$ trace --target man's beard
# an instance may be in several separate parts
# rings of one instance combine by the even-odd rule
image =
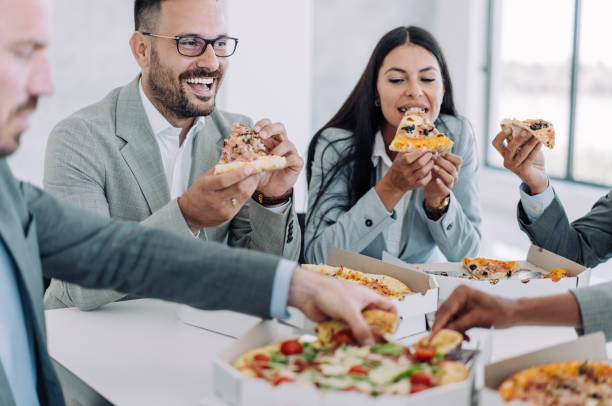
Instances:
[[[27,101],[19,106],[10,114],[8,119],[0,127],[0,159],[14,153],[19,145],[21,135],[26,130],[21,128],[19,129],[13,128],[12,121],[19,115],[26,112],[34,112],[37,106],[38,98],[37,96],[31,96]]]
[[[218,70],[212,72],[208,69],[200,68],[184,72],[179,76],[177,85],[172,73],[161,64],[159,57],[155,49],[152,49],[151,58],[151,64],[148,82],[153,97],[158,103],[157,107],[162,109],[178,118],[187,118],[205,116],[211,114],[215,107],[216,94],[221,82],[221,74]],[[195,77],[211,77],[216,79],[216,87],[215,92],[212,97],[212,105],[209,107],[201,107],[189,101],[182,85],[186,79]],[[196,95],[197,98],[205,102],[211,99],[211,97],[202,98]]]

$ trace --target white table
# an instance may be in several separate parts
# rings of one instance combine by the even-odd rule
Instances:
[[[216,354],[233,342],[233,338],[182,323],[176,315],[178,305],[155,300],[144,299],[110,304],[95,312],[84,312],[74,309],[46,310],[49,354],[60,364],[109,401],[119,406],[154,405],[213,405],[211,380],[212,362]],[[493,332],[492,361],[498,360],[570,340],[576,337],[575,329],[562,327],[518,327]],[[485,330],[473,329],[468,333],[474,339],[481,338]],[[612,349],[609,343],[608,352]]]

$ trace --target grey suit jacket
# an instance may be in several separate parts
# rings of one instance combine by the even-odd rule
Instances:
[[[47,352],[42,298],[43,294],[42,276],[64,280],[90,288],[105,288],[142,296],[180,302],[204,309],[227,309],[264,317],[270,317],[270,302],[278,257],[250,250],[231,248],[215,242],[201,242],[191,237],[153,228],[143,227],[136,223],[111,220],[62,203],[47,193],[30,185],[15,180],[4,159],[0,159],[0,235],[16,265],[16,277],[25,317],[31,332],[38,379],[38,395],[42,405],[63,405],[61,390]],[[10,391],[0,372],[0,399],[4,400]]]
[[[610,192],[595,203],[590,212],[570,224],[562,205],[555,192],[555,198],[536,221],[530,222],[519,201],[517,215],[520,226],[534,244],[589,267],[593,267],[612,258],[612,192]],[[608,283],[577,290],[573,292],[579,304],[583,323],[583,333],[589,333],[603,330],[608,340],[612,339],[612,284]]]
[[[309,210],[304,239],[306,261],[314,263],[324,263],[333,246],[361,253],[379,259],[386,247],[382,232],[396,220],[388,213],[373,187],[349,209],[347,176],[351,168],[347,168],[332,180],[320,204],[312,208],[322,182],[327,181],[325,176],[350,147],[352,133],[343,129],[332,128],[324,131],[316,148],[312,169],[312,176],[309,186]],[[425,263],[437,245],[449,261],[461,261],[463,256],[474,256],[478,251],[481,235],[479,227],[481,222],[477,173],[478,169],[478,156],[474,135],[467,120],[441,114],[435,125],[455,142],[452,151],[463,159],[458,181],[452,189],[450,206],[446,214],[437,221],[430,220],[425,213],[422,203],[424,199],[422,187],[412,192],[409,209],[404,217],[404,229],[409,230],[400,249],[400,258],[409,263]],[[376,175],[373,169],[371,184],[376,185]]]
[[[140,97],[138,77],[128,85],[114,90],[101,101],[74,114],[58,124],[49,138],[46,152],[44,184],[46,190],[76,206],[107,217],[141,222],[145,225],[169,230],[181,235],[194,238],[183,217],[176,200],[170,200],[170,192],[164,171],[160,152]],[[226,243],[231,246],[249,248],[293,259],[298,259],[301,242],[298,219],[292,206],[279,213],[274,213],[250,199],[232,221],[220,227],[204,229],[200,234],[200,239]],[[189,185],[218,162],[224,142],[234,122],[251,123],[245,116],[215,111],[206,120],[204,130],[195,134]],[[53,281],[45,294],[45,308],[77,306],[85,311],[125,297],[115,291],[92,291],[60,281]]]

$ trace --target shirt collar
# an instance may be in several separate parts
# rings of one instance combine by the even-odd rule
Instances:
[[[142,85],[142,78],[139,82],[139,90],[144,109],[154,134],[157,136],[163,132],[180,133],[180,128],[173,127],[168,121],[151,102],[144,92]],[[205,117],[198,117],[194,123],[190,131],[205,123]]]
[[[373,150],[371,157],[371,160],[374,167],[378,166],[380,160],[382,159],[383,163],[388,167],[391,167],[392,162],[387,153],[383,137],[381,131],[376,132]]]

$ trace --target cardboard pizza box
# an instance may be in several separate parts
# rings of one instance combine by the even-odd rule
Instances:
[[[574,340],[522,355],[485,365],[484,370],[484,387],[480,394],[480,405],[505,406],[528,405],[521,401],[505,402],[497,392],[498,386],[507,378],[517,372],[531,367],[545,364],[578,360],[602,361],[607,359],[606,343],[604,333],[599,332],[580,337]]]
[[[421,272],[414,271],[397,266],[360,254],[333,247],[327,259],[327,264],[333,266],[343,266],[366,273],[387,275],[395,278],[406,284],[414,293],[406,296],[403,300],[393,299],[398,311],[399,321],[395,337],[397,339],[423,332],[427,330],[425,314],[436,311],[438,304],[438,286],[434,278]],[[306,319],[304,325],[307,329],[315,326],[311,321]]]
[[[183,323],[236,338],[240,337],[252,328],[260,323],[262,319],[258,317],[236,312],[223,310],[202,310],[186,305],[178,306],[177,316]],[[284,322],[298,328],[303,328],[306,318],[302,312],[295,308],[289,307],[290,318]]]
[[[532,279],[525,283],[517,279],[500,279],[494,283],[484,280],[474,280],[443,276],[433,275],[439,286],[439,302],[443,302],[459,285],[467,285],[473,288],[485,291],[487,293],[509,298],[530,297],[536,297],[564,293],[571,289],[588,286],[590,281],[591,270],[573,261],[534,245],[531,245],[526,260],[518,260],[520,268],[538,272],[547,273],[555,268],[560,267],[568,271],[572,276],[555,282],[550,279]],[[425,272],[426,270],[437,271],[465,272],[462,262],[426,264],[409,264],[395,257],[384,251],[382,261],[409,269]]]
[[[247,378],[231,366],[231,362],[246,351],[299,336],[300,332],[270,319],[260,323],[218,355],[213,364],[213,386],[216,395],[229,406],[263,405],[268,406],[309,406],[313,405],[332,406],[340,405],[363,406],[396,406],[441,405],[466,406],[471,405],[474,377],[473,369],[468,379],[464,381],[406,396],[388,396],[372,397],[362,393],[337,391],[321,392],[313,386],[287,383],[274,387],[262,379]]]

